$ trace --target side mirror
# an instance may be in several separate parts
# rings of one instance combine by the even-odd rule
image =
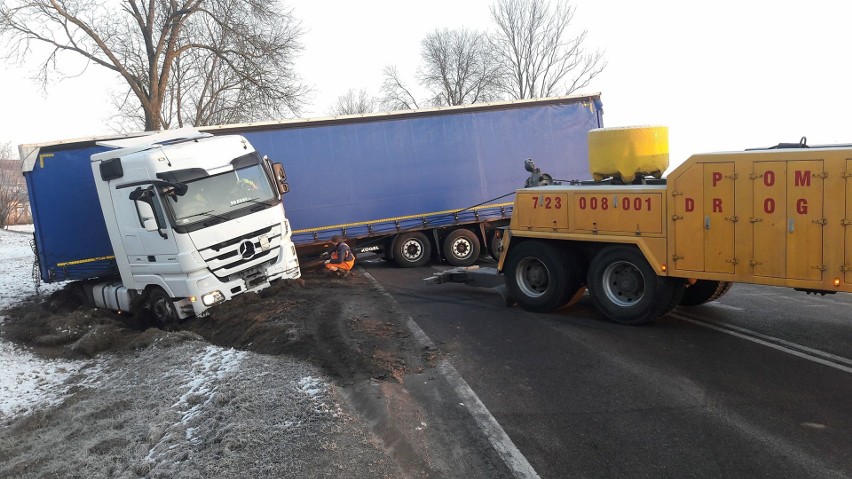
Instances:
[[[289,186],[286,182],[286,173],[284,168],[281,163],[272,163],[273,170],[275,177],[275,181],[278,188],[279,193],[282,194],[289,192]]]
[[[143,228],[147,231],[151,232],[156,231],[159,229],[156,221],[154,218],[148,218],[143,221]]]
[[[129,195],[129,199],[133,201],[137,201],[142,200],[145,195],[147,192],[147,190],[144,190],[139,187],[136,188],[136,189],[132,191]]]

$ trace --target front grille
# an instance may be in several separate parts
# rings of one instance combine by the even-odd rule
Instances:
[[[258,271],[263,268],[278,261],[281,253],[282,235],[267,236],[269,247],[266,251],[262,250],[260,239],[261,235],[268,235],[273,229],[269,227],[248,235],[244,235],[199,251],[202,257],[216,277],[223,281],[228,281],[245,275],[252,271]]]

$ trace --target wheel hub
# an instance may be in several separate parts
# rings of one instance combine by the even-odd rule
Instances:
[[[629,306],[635,304],[643,298],[644,294],[644,279],[641,272],[636,266],[631,263],[622,261],[612,264],[605,269],[603,276],[603,286],[605,293],[610,301],[621,306]]]
[[[517,270],[517,283],[519,288],[523,291],[525,295],[532,297],[538,297],[545,293],[548,289],[550,276],[546,266],[542,263],[532,258],[528,258],[521,261]]]
[[[633,293],[637,292],[638,284],[635,278],[632,275],[626,274],[624,275],[619,275],[616,280],[617,288],[621,291],[627,293]]]
[[[410,259],[414,259],[418,258],[421,254],[421,247],[417,242],[411,241],[406,243],[405,242],[403,249],[406,257]]]
[[[460,258],[463,258],[469,255],[472,249],[468,241],[461,239],[456,241],[453,245],[453,250],[456,256]]]

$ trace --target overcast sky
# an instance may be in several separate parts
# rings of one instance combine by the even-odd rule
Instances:
[[[852,63],[848,57],[852,39],[848,33],[852,2],[841,0],[716,0],[712,2],[665,0],[576,0],[575,28],[589,30],[587,47],[603,49],[609,66],[584,92],[601,92],[606,126],[659,124],[669,126],[671,161],[675,164],[698,152],[732,150],[796,141],[807,135],[809,144],[852,143]],[[325,116],[338,97],[351,88],[378,94],[384,65],[396,64],[403,75],[413,76],[419,62],[420,42],[426,34],[438,28],[490,29],[489,0],[431,0],[427,2],[400,2],[396,0],[292,0],[288,2],[307,31],[297,67],[305,82],[314,89],[312,103],[303,116]],[[111,77],[91,68],[81,76],[50,85],[45,95],[28,79],[31,68],[10,66],[0,73],[4,114],[0,116],[0,142],[32,143],[112,133],[108,93],[117,89]]]

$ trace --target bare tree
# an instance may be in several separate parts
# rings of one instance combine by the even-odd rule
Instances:
[[[569,94],[588,85],[606,66],[601,51],[587,52],[582,48],[587,35],[586,29],[572,38],[568,31],[576,9],[565,0],[558,0],[553,8],[549,0],[497,0],[490,8],[492,17],[497,26],[497,32],[492,40],[501,61],[507,69],[504,79],[504,91],[514,99],[535,98]]]
[[[421,44],[421,55],[423,62],[419,78],[420,82],[430,93],[432,98],[431,103],[436,106],[469,104],[494,100],[499,97],[501,67],[485,34],[464,29],[454,30],[443,29],[428,34]]]
[[[339,97],[336,104],[330,109],[329,114],[333,116],[342,115],[350,115],[371,113],[376,110],[377,103],[376,99],[370,96],[366,90],[362,89],[357,92],[353,89],[349,89],[347,93]]]
[[[21,162],[13,159],[12,150],[9,143],[0,144],[0,228],[5,228],[7,224],[16,223],[18,219],[28,214],[29,207],[27,190],[21,171]]]
[[[283,110],[298,112],[305,89],[298,84],[292,68],[292,58],[301,48],[298,42],[301,32],[298,22],[275,1],[253,0],[126,0],[120,3],[94,0],[9,0],[0,4],[0,35],[9,41],[11,53],[22,59],[30,54],[32,43],[47,45],[50,51],[38,70],[43,82],[57,69],[57,60],[68,53],[86,59],[89,63],[113,71],[123,79],[130,90],[125,99],[136,98],[146,130],[158,129],[171,123],[189,122],[203,124],[234,118],[248,119]],[[126,102],[126,111],[136,111],[135,102]],[[181,58],[180,73],[175,74],[175,63]]]
[[[383,96],[381,101],[383,109],[390,110],[408,110],[420,108],[418,103],[411,90],[401,79],[396,66],[386,66],[383,72],[384,78],[382,89]]]

